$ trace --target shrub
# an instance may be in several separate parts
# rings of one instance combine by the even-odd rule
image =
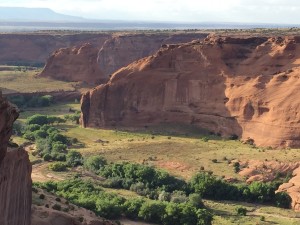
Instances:
[[[48,124],[48,121],[47,116],[39,114],[37,114],[32,116],[28,118],[27,119],[27,124],[30,124],[28,125],[32,124],[43,125]]]
[[[107,162],[105,158],[101,156],[91,156],[87,158],[84,162],[84,167],[88,170],[95,173],[99,173],[97,172],[106,165],[107,165]]]
[[[124,210],[125,216],[131,219],[137,219],[138,217],[139,212],[142,205],[144,204],[145,200],[144,200],[141,198],[132,198],[134,199],[129,199],[125,202],[123,206]]]
[[[68,141],[67,137],[61,134],[56,132],[53,132],[49,134],[49,138],[51,141],[52,142],[59,142],[63,144],[67,144],[68,142]]]
[[[165,210],[166,206],[164,203],[155,201],[147,201],[143,203],[140,209],[138,216],[144,220],[148,222],[159,223],[161,222],[161,215]]]
[[[51,153],[51,156],[53,160],[57,161],[61,161],[65,162],[66,160],[66,155],[62,153],[57,153],[53,152],[55,153]]]
[[[202,201],[201,195],[196,193],[193,193],[189,195],[188,198],[188,203],[195,207],[196,208],[202,208],[204,205]]]
[[[78,166],[83,165],[83,158],[80,152],[79,152],[72,150],[73,151],[69,151],[66,157],[66,161],[68,165],[69,166],[74,167]]]
[[[183,191],[174,191],[171,195],[170,201],[174,203],[184,203],[188,201],[188,199],[186,195]]]
[[[53,171],[58,172],[66,171],[66,164],[61,162],[56,162],[54,163],[53,163],[49,165],[49,169]]]
[[[288,193],[284,192],[277,192],[275,195],[275,205],[278,207],[285,208],[287,209],[291,207],[291,204],[292,200],[290,196],[289,197]]]
[[[238,173],[240,170],[240,166],[239,162],[235,162],[233,166],[234,168],[235,173]]]
[[[216,159],[212,159],[213,164],[214,163],[217,163],[219,161]]]
[[[43,156],[43,160],[46,161],[51,161],[52,159],[51,155],[47,153]]]
[[[246,216],[247,212],[247,209],[243,207],[237,207],[236,209],[237,215],[244,216]]]
[[[61,211],[61,205],[57,204],[54,204],[52,207],[52,209],[56,210]]]
[[[159,194],[158,199],[158,200],[163,201],[170,201],[171,197],[171,193],[164,191],[163,191]]]
[[[34,137],[35,140],[39,139],[43,139],[47,137],[48,134],[44,131],[40,130],[37,130],[32,133]]]
[[[123,201],[121,198],[115,197],[114,198],[110,198],[98,199],[96,202],[96,208],[99,216],[104,217],[110,219],[115,219],[120,217],[122,213],[123,209],[122,207],[123,203]]]
[[[67,122],[65,120],[59,117],[53,116],[47,116],[47,120],[48,122],[46,123],[51,124],[58,123],[62,123]]]
[[[39,198],[41,199],[45,199],[45,195],[44,194],[40,194]]]
[[[52,151],[53,151],[57,153],[65,153],[67,148],[67,145],[60,142],[53,142],[52,145]]]

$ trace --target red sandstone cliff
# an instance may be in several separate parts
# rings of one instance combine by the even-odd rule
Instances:
[[[180,34],[134,34],[136,35],[128,34],[120,35],[114,34],[112,38],[108,38],[102,46],[97,45],[85,44],[79,47],[65,48],[54,52],[48,60],[40,76],[45,77],[50,77],[56,79],[68,81],[82,81],[91,84],[98,84],[103,83],[108,80],[110,74],[136,60],[152,54],[157,51],[160,47],[166,43],[182,43],[191,41],[197,39],[204,39],[208,34],[190,33],[182,33]]]
[[[103,75],[97,63],[98,47],[91,44],[87,43],[80,47],[66,48],[60,49],[54,52],[51,57],[47,61],[47,63],[42,72],[39,76],[45,77],[49,77],[60,80],[71,81],[82,81],[91,84],[98,84],[102,83],[107,80]]]
[[[201,33],[181,33],[177,34],[140,34],[132,35],[128,34],[120,35],[115,35],[111,38],[106,41],[103,46],[99,52],[98,57],[98,62],[101,69],[104,75],[108,76],[116,71],[121,68],[137,60],[142,58],[153,54],[163,45],[167,44],[184,43],[189,42],[195,40],[202,40],[209,34]]]
[[[7,149],[8,142],[11,134],[12,124],[18,116],[18,112],[15,108],[2,98],[0,93],[0,225],[30,225],[31,209],[31,165],[29,161],[28,154],[22,149]]]
[[[201,42],[197,41],[186,44],[165,46],[154,55],[137,61],[121,69],[115,73],[107,84],[101,85],[85,94],[82,99],[82,125],[87,127],[122,126],[142,126],[151,124],[179,122],[198,126],[226,136],[235,134],[244,139],[252,138],[257,145],[268,146],[289,146],[293,147],[300,146],[300,100],[299,96],[300,74],[300,37],[280,38],[236,38],[225,37],[221,38],[208,38]]]

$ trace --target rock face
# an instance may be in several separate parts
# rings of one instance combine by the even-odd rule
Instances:
[[[48,59],[45,67],[40,76],[45,77],[49,77],[60,80],[71,81],[82,81],[91,84],[98,84],[103,83],[106,79],[103,75],[97,63],[98,48],[92,44],[86,43],[80,47],[66,48],[60,49],[54,52],[50,58]]]
[[[127,34],[121,35],[113,34],[113,37],[107,39],[102,46],[98,45],[85,44],[79,47],[65,48],[54,52],[48,60],[40,76],[45,77],[50,77],[56,79],[68,81],[82,81],[89,84],[100,84],[106,82],[108,79],[110,74],[136,60],[152,54],[157,51],[160,47],[166,43],[182,43],[191,41],[197,39],[204,39],[208,34],[188,33],[183,33],[181,34],[135,34],[137,35]]]
[[[98,57],[98,62],[101,69],[103,73],[107,77],[119,69],[137,60],[153,54],[163,45],[170,44],[180,43],[184,43],[189,42],[195,40],[202,40],[209,34],[193,33],[182,33],[180,34],[141,34],[131,35],[127,34],[123,35],[115,35],[111,38],[106,41],[103,46],[99,52]]]
[[[300,78],[300,37],[273,38],[261,37],[242,38],[220,37],[209,37],[202,42],[196,41],[187,44],[173,45],[165,45],[154,55],[137,61],[117,71],[106,84],[101,85],[85,94],[82,99],[82,125],[87,127],[124,126],[143,126],[161,123],[174,123],[178,122],[195,125],[225,136],[236,135],[243,139],[253,138],[255,145],[279,147],[300,147],[300,102],[299,93]]]
[[[288,183],[285,183],[280,186],[278,190],[280,192],[284,191],[288,193],[292,199],[292,208],[296,210],[296,211],[300,211],[300,167],[299,167],[293,171],[293,178],[288,181]]]
[[[98,34],[92,33],[58,34],[53,33],[53,34],[34,33],[32,34],[17,34],[0,34],[0,46],[1,50],[0,57],[0,64],[7,64],[11,63],[24,65],[25,64],[44,64],[51,53],[60,48],[64,48],[72,46],[82,45],[84,43],[88,42],[94,45],[101,46],[112,35],[103,33]]]
[[[8,141],[10,137],[12,128],[12,124],[18,115],[16,109],[3,99],[0,94],[0,213],[1,211],[0,222],[1,225],[30,225],[31,209],[31,165],[29,161],[28,154],[22,149],[7,149]]]

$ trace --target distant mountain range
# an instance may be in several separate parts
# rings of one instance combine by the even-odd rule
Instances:
[[[73,16],[66,15],[54,12],[53,10],[46,8],[34,8],[14,7],[0,7],[0,21],[3,22],[7,21],[8,22],[84,22],[85,20],[84,18]]]
[[[241,29],[264,28],[278,28],[295,27],[295,25],[281,24],[253,24],[237,23],[215,22],[183,23],[177,22],[165,22],[143,21],[101,20],[95,20],[61,14],[47,8],[35,8],[13,7],[0,7],[0,32],[3,31],[24,31],[47,30],[125,30],[138,30],[161,29]]]

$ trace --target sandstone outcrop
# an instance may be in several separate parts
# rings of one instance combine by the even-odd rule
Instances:
[[[56,51],[51,56],[47,61],[46,65],[44,69],[40,75],[42,77],[49,77],[60,80],[71,81],[80,81],[85,82],[91,84],[98,84],[102,83],[107,80],[103,75],[97,63],[98,48],[91,44],[87,43],[79,47],[67,48],[63,48]]]
[[[243,139],[253,139],[256,145],[278,147],[295,147],[300,146],[300,103],[299,92],[300,78],[300,37],[273,38],[261,37],[208,37],[203,42],[195,41],[187,44],[171,45],[165,45],[154,55],[138,60],[114,73],[108,83],[99,86],[85,94],[82,98],[82,125],[87,127],[124,126],[143,126],[161,123],[174,123],[178,122],[195,125],[225,136],[236,135]]]
[[[30,225],[31,209],[31,166],[28,155],[22,148],[16,149],[7,149],[8,142],[11,135],[12,125],[18,115],[16,108],[15,108],[0,96],[0,213],[1,211],[0,222],[1,225]]]
[[[169,44],[173,44],[184,43],[189,42],[195,40],[202,40],[209,34],[203,33],[189,33],[169,34],[140,34],[132,35],[128,34],[120,35],[115,35],[111,38],[106,41],[103,46],[99,52],[98,57],[98,62],[101,69],[103,73],[107,77],[119,69],[137,60],[153,54],[162,46]]]
[[[296,210],[296,211],[300,211],[300,167],[299,167],[293,171],[293,178],[288,181],[288,183],[285,183],[280,186],[278,190],[280,192],[284,191],[288,193],[292,199],[292,208]]]
[[[64,48],[54,52],[48,60],[42,72],[39,76],[45,77],[49,77],[60,80],[71,81],[81,81],[90,84],[98,84],[105,83],[109,78],[110,74],[136,60],[155,53],[162,45],[176,43],[182,43],[191,41],[197,39],[204,39],[208,34],[196,33],[182,33],[180,34],[128,34],[113,34],[113,38],[108,38],[102,46],[89,44],[80,45],[79,47]]]

